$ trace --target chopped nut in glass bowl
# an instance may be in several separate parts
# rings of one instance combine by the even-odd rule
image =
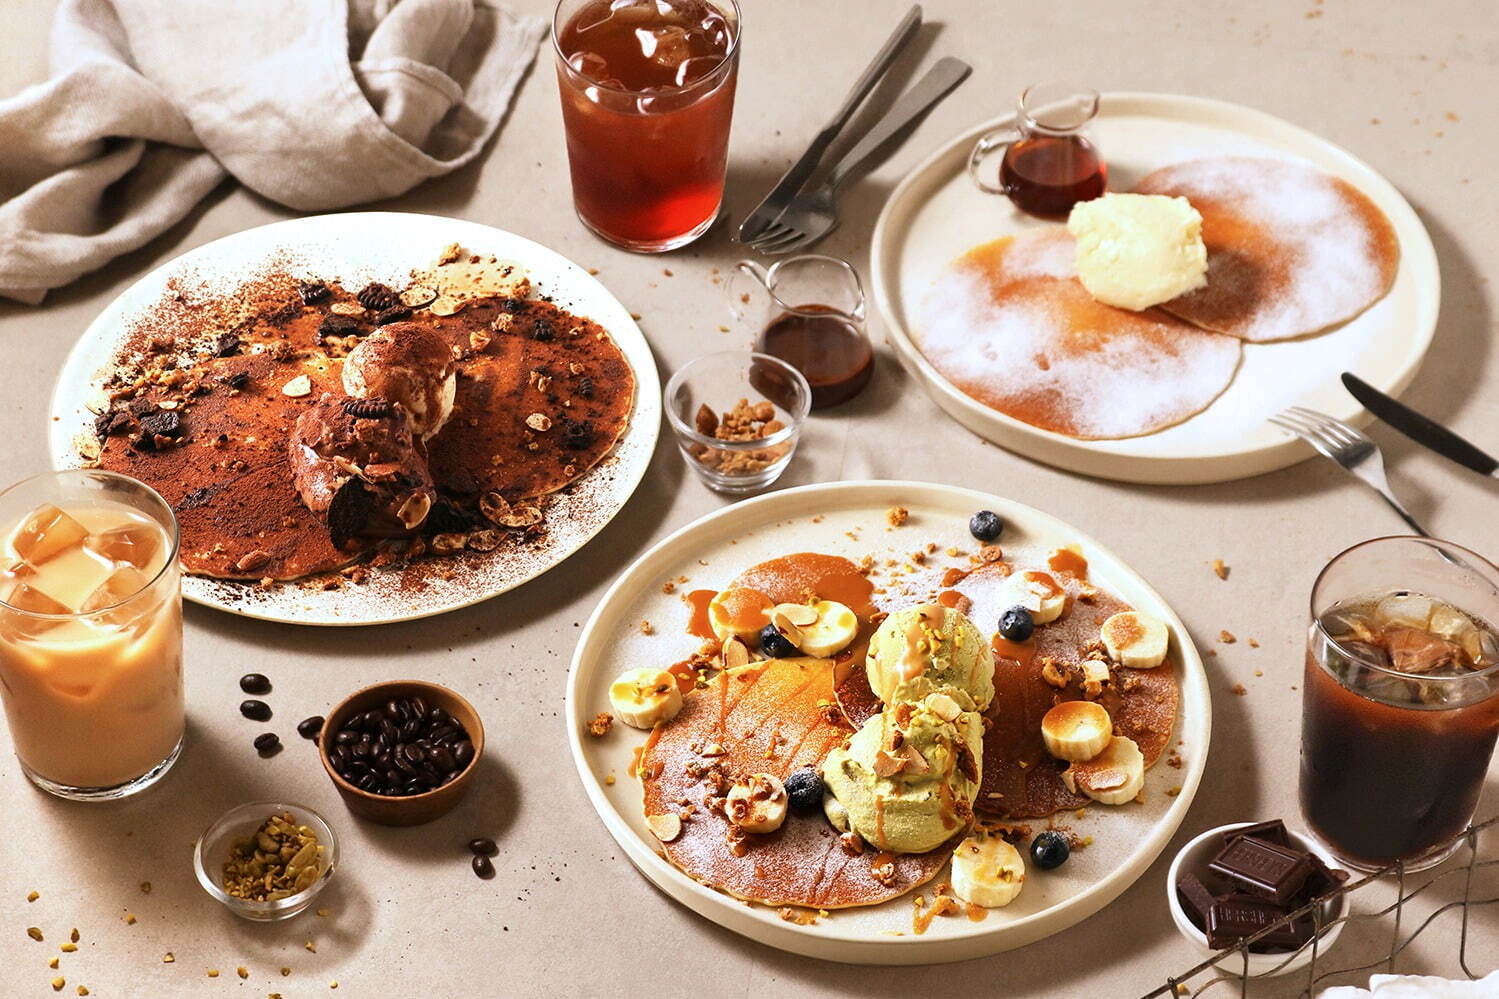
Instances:
[[[331,828],[319,814],[303,806],[279,802],[261,802],[237,806],[224,814],[200,836],[194,851],[194,869],[202,888],[237,915],[253,921],[274,921],[289,918],[306,910],[332,877],[337,861],[337,840]]]
[[[685,459],[711,489],[728,493],[744,493],[762,489],[773,483],[789,465],[810,407],[811,393],[805,377],[793,367],[773,356],[747,351],[725,351],[700,357],[679,369],[668,382],[664,394],[667,414]]]

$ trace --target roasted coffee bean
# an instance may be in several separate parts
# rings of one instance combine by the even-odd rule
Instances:
[[[392,698],[382,705],[350,717],[333,736],[333,748],[327,757],[335,772],[364,789],[381,795],[406,796],[421,794],[446,785],[462,773],[473,760],[475,751],[466,731],[445,709],[427,704],[423,698]]]
[[[279,752],[282,747],[279,737],[274,733],[267,732],[257,736],[253,742],[254,747],[262,757],[272,756]]]
[[[473,854],[489,857],[496,855],[498,851],[497,846],[493,839],[485,837],[472,839],[468,845],[470,850]]]
[[[271,681],[265,676],[257,673],[249,673],[241,677],[239,684],[242,691],[247,694],[262,695],[270,693],[272,689]]]
[[[493,877],[495,872],[493,864],[487,856],[475,854],[472,859],[471,865],[475,874],[482,879],[488,879]]]
[[[311,716],[298,723],[297,730],[299,735],[305,739],[316,740],[325,722],[324,716]]]
[[[273,713],[269,705],[264,701],[253,699],[242,701],[239,707],[240,713],[246,718],[261,722],[270,720]]]

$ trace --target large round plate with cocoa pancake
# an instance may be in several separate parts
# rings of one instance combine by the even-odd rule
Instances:
[[[704,517],[655,545],[614,582],[583,630],[571,664],[566,707],[570,745],[585,790],[608,831],[647,879],[689,909],[751,939],[795,953],[852,963],[909,964],[963,960],[1008,950],[1060,932],[1109,904],[1150,867],[1186,814],[1202,776],[1209,744],[1210,702],[1204,665],[1180,620],[1144,580],[1087,534],[1021,503],[968,489],[918,482],[868,481],[805,486],[759,497]],[[650,737],[647,767],[659,757],[663,738],[616,724],[602,737],[588,732],[589,721],[608,708],[608,685],[621,671],[644,665],[670,666],[697,648],[697,640],[684,631],[692,616],[691,591],[737,585],[766,586],[759,564],[794,553],[813,552],[855,562],[872,558],[873,601],[882,607],[919,575],[964,567],[978,580],[987,570],[971,561],[979,547],[965,528],[977,509],[993,509],[1005,518],[1004,558],[1043,566],[1055,549],[1076,544],[1087,562],[1087,577],[1111,598],[1087,609],[1089,623],[1118,600],[1169,622],[1177,710],[1159,762],[1147,772],[1143,801],[1116,808],[1094,805],[1078,817],[1069,803],[1050,797],[1039,810],[1068,805],[1051,820],[1092,841],[1055,872],[1031,871],[1020,897],[977,922],[961,916],[935,919],[923,933],[914,932],[912,895],[946,880],[945,855],[930,864],[924,855],[903,858],[896,875],[902,893],[874,904],[847,907],[850,896],[879,899],[875,886],[846,881],[863,873],[859,864],[845,863],[819,839],[814,826],[785,827],[747,856],[754,864],[705,867],[702,858],[675,854],[677,860],[710,876],[723,890],[705,885],[668,861],[644,820],[643,795],[675,794],[662,780],[645,786],[632,774],[637,753]],[[774,660],[777,677],[752,664],[748,677],[734,679],[745,693],[727,709],[730,730],[745,718],[745,745],[727,748],[761,759],[748,729],[777,726],[765,718],[828,703],[827,680],[813,661]],[[665,925],[689,918],[643,888],[634,898],[627,919],[659,936],[675,938],[691,927]],[[839,738],[832,717],[777,733],[796,748],[786,766],[801,766]],[[811,895],[828,912],[805,924],[789,920],[773,905],[747,903],[740,896],[795,894],[799,884],[813,884]],[[674,723],[692,730],[699,714],[720,714],[712,681],[707,689],[687,694],[687,705]],[[974,620],[989,634],[994,611],[981,583],[970,589],[964,581],[955,586],[972,594]],[[784,865],[790,837],[799,837],[813,860],[801,873]],[[985,788],[991,791],[1019,774],[998,767]],[[674,849],[706,851],[711,844],[682,835]],[[904,523],[893,527],[889,513],[896,506],[909,511]],[[930,548],[919,567],[910,567],[910,554]],[[1035,786],[1031,801],[1059,792]],[[755,883],[757,865],[769,884]],[[1027,820],[1039,831],[1048,820]]]
[[[611,364],[626,363],[634,376],[634,397],[616,392],[620,431],[610,449],[606,440],[585,457],[590,464],[544,500],[545,530],[486,554],[472,550],[421,564],[420,570],[376,570],[358,584],[328,588],[289,582],[267,587],[198,575],[183,575],[186,598],[248,617],[312,625],[363,625],[409,620],[454,610],[501,594],[558,565],[600,531],[627,502],[646,470],[656,443],[660,420],[659,382],[651,349],[630,314],[596,278],[555,252],[512,233],[468,221],[407,213],[351,213],[289,220],[237,233],[188,252],[145,276],[107,307],[78,340],[59,377],[51,406],[50,445],[56,467],[76,466],[99,406],[99,384],[138,331],[160,321],[162,303],[173,297],[211,301],[216,294],[228,297],[254,274],[336,282],[351,292],[373,281],[406,288],[458,245],[466,252],[462,260],[510,262],[525,271],[537,309],[561,309],[596,324],[611,341]],[[197,515],[192,502],[169,496],[185,517]],[[439,475],[445,452],[434,445],[430,450]],[[315,371],[313,401],[325,387]],[[259,363],[260,354],[228,361]],[[273,449],[284,454],[285,443],[272,442]],[[293,507],[296,491],[287,487]]]
[[[979,401],[939,370],[943,359],[925,355],[920,345],[932,318],[921,311],[956,260],[998,239],[1059,226],[1022,214],[1005,197],[982,194],[966,173],[968,154],[979,136],[1012,125],[1013,115],[984,122],[951,139],[911,172],[892,193],[877,222],[872,243],[872,290],[896,352],[941,408],[975,433],[1027,457],[1080,473],[1124,481],[1175,484],[1227,481],[1286,467],[1312,455],[1304,445],[1267,423],[1267,417],[1290,405],[1304,405],[1360,426],[1371,418],[1341,387],[1337,375],[1350,370],[1388,393],[1397,394],[1411,382],[1434,334],[1440,294],[1439,271],[1429,235],[1401,194],[1369,165],[1311,132],[1259,111],[1226,102],[1175,95],[1112,93],[1103,95],[1092,135],[1108,164],[1110,191],[1131,191],[1154,170],[1207,158],[1271,158],[1308,164],[1356,189],[1388,219],[1398,245],[1398,266],[1388,292],[1355,317],[1324,331],[1272,342],[1244,342],[1238,369],[1226,378],[1221,355],[1208,352],[1203,341],[1219,338],[1152,309],[1150,336],[1178,327],[1188,336],[1164,370],[1141,361],[1144,335],[1118,332],[1116,345],[1135,351],[1124,363],[1112,358],[1099,366],[1101,375],[1072,386],[1088,404],[1109,417],[1168,414],[1155,431],[1087,438],[1042,427],[1069,426],[1069,420],[1024,420]],[[970,377],[976,363],[1006,363],[998,351],[989,359],[970,357],[955,369]],[[1126,395],[1115,406],[1096,395],[1111,385]],[[1001,368],[997,375],[1014,385],[1016,375]]]

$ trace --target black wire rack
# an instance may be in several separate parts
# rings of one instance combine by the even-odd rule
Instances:
[[[1256,993],[1257,986],[1269,987],[1265,974],[1275,974],[1309,948],[1311,956],[1305,968],[1273,980],[1281,990],[1298,975],[1304,977],[1300,997],[1310,997],[1331,977],[1378,971],[1394,973],[1396,959],[1429,927],[1452,909],[1461,913],[1456,964],[1471,981],[1495,969],[1470,967],[1469,941],[1470,919],[1475,908],[1499,904],[1499,897],[1474,898],[1475,878],[1483,870],[1499,870],[1499,857],[1480,850],[1480,833],[1492,827],[1499,829],[1499,815],[1468,827],[1446,845],[1457,845],[1459,852],[1423,880],[1408,874],[1402,861],[1346,883],[1329,895],[1303,907],[1180,974],[1167,976],[1163,984],[1140,999],[1235,994],[1245,999]],[[1318,948],[1324,931],[1340,923],[1380,924],[1390,922],[1388,951],[1370,963],[1336,968]],[[1310,940],[1295,951],[1284,953],[1279,964],[1255,977],[1249,973],[1249,947],[1259,939],[1300,919],[1311,918],[1315,931]],[[1456,884],[1455,878],[1462,883],[1462,897],[1441,905],[1425,915],[1413,929],[1403,935],[1403,922],[1412,903],[1441,883]],[[1362,888],[1387,878],[1397,894],[1393,903],[1362,914],[1353,912],[1352,899]],[[1326,919],[1327,901],[1344,896],[1343,916]],[[1240,969],[1233,974],[1225,970],[1236,963]]]

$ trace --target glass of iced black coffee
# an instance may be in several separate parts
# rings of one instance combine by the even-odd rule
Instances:
[[[1310,831],[1348,866],[1370,871],[1401,860],[1409,871],[1433,866],[1451,855],[1475,813],[1499,730],[1499,569],[1476,554],[1445,542],[1413,536],[1366,541],[1331,560],[1314,585],[1303,702],[1300,792],[1302,811]]]

